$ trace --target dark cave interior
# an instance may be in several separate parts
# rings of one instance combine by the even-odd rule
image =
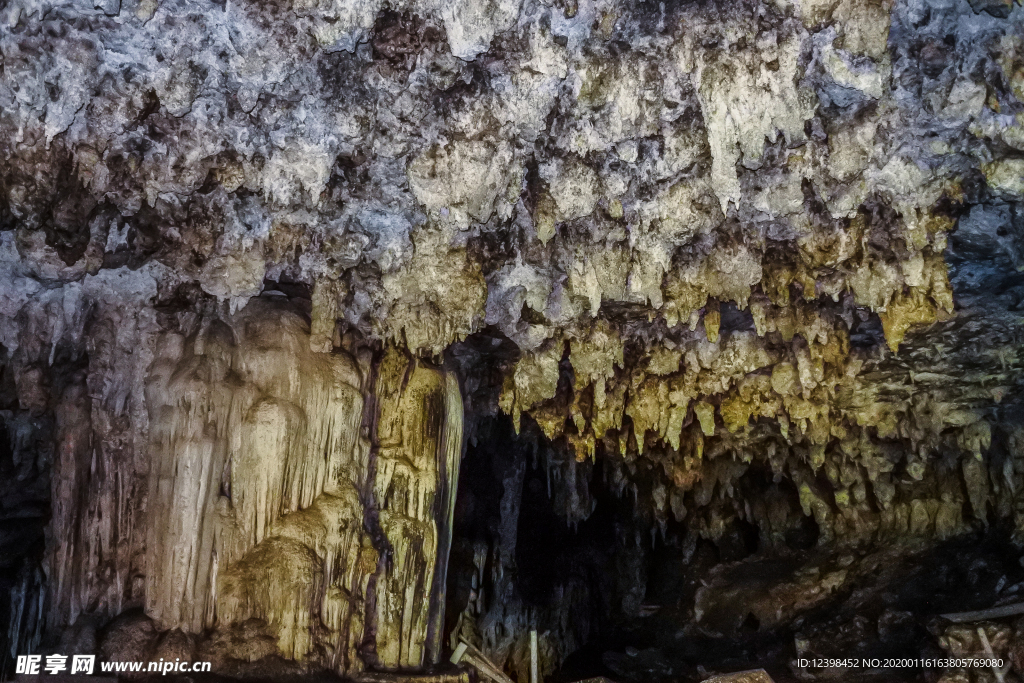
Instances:
[[[945,541],[850,547],[822,544],[815,517],[800,512],[799,492],[792,482],[755,462],[734,485],[735,500],[782,500],[793,515],[780,543],[765,543],[766,530],[739,516],[731,518],[717,540],[700,537],[689,524],[668,516],[659,520],[650,501],[656,480],[640,461],[630,472],[630,487],[615,486],[617,459],[613,453],[598,461],[568,465],[563,446],[549,442],[529,420],[517,436],[507,416],[481,418],[464,457],[455,514],[454,543],[449,565],[446,632],[454,630],[467,609],[483,629],[512,620],[544,634],[570,634],[574,647],[549,680],[562,683],[600,676],[629,683],[703,680],[710,673],[765,668],[777,682],[798,682],[807,676],[798,659],[857,658],[872,660],[907,660],[943,656],[939,643],[949,625],[940,615],[1001,605],[1024,596],[1024,572],[1008,524],[996,522],[968,535]],[[845,674],[844,681],[935,681],[940,674],[924,667],[878,667]],[[567,482],[566,467],[574,473]]]

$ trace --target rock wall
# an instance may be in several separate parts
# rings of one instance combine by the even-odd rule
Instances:
[[[14,575],[13,585],[5,582],[9,618],[2,665],[6,668],[16,654],[36,649],[51,624],[72,624],[82,612],[114,615],[141,596],[137,573],[145,526],[135,503],[148,470],[146,406],[142,392],[159,315],[148,305],[157,294],[156,268],[105,270],[76,280],[40,282],[20,258],[11,232],[0,240],[0,269],[7,284],[3,297],[6,358],[4,365],[4,511],[14,535],[6,551],[5,569]]]
[[[427,651],[428,633],[436,640],[444,606],[443,579],[451,530],[450,511],[462,447],[461,394],[451,375],[414,361],[392,347],[377,371],[370,352],[319,351],[301,310],[282,295],[255,300],[235,315],[181,313],[174,328],[146,333],[123,319],[122,338],[143,342],[143,348],[121,348],[122,353],[141,355],[145,391],[121,418],[149,437],[116,452],[112,431],[88,393],[88,383],[116,379],[118,371],[94,362],[108,360],[101,354],[89,354],[89,366],[61,394],[56,407],[52,533],[45,586],[22,591],[9,642],[20,648],[34,647],[25,626],[61,631],[81,618],[108,619],[141,606],[158,630],[200,635],[241,628],[256,621],[282,657],[351,674],[371,663],[386,668],[418,668],[439,655],[436,644]],[[97,311],[97,325],[87,332],[90,350],[103,343],[110,312]],[[226,655],[243,660],[264,652],[243,641]],[[49,603],[45,623],[28,599]]]

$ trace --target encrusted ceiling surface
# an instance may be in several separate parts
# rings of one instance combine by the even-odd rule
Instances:
[[[328,334],[335,318],[371,338],[393,339],[428,357],[489,324],[514,341],[524,355],[506,403],[516,415],[550,398],[563,345],[569,342],[577,389],[597,384],[597,405],[627,353],[634,371],[650,361],[652,378],[688,374],[670,393],[677,413],[708,394],[724,397],[752,372],[761,371],[751,393],[766,397],[769,373],[776,396],[834,405],[839,378],[875,386],[873,368],[910,386],[910,369],[940,383],[984,388],[998,398],[1013,386],[1015,272],[1018,262],[1016,200],[1023,190],[1020,24],[1009,6],[973,7],[963,2],[655,3],[425,2],[185,3],[128,0],[95,4],[7,2],[4,20],[2,82],[5,347],[12,353],[22,344],[14,314],[40,293],[117,273],[143,305],[201,296],[240,308],[271,279],[312,285],[314,325]],[[812,407],[753,407],[809,421]],[[897,352],[909,331],[937,323],[910,347]],[[979,317],[954,313],[954,291]],[[855,418],[859,405],[836,405]]]

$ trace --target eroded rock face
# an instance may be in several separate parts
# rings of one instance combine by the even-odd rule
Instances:
[[[555,469],[565,474],[598,460],[663,535],[671,518],[695,536],[720,543],[736,520],[756,525],[764,548],[777,548],[812,517],[822,544],[896,543],[908,537],[945,538],[1004,519],[1021,526],[1020,304],[1024,19],[1013,6],[948,0],[646,3],[609,0],[187,4],[176,0],[10,1],[0,11],[0,341],[5,351],[1,408],[6,432],[4,505],[35,525],[12,543],[12,652],[80,618],[144,606],[159,628],[197,632],[215,623],[270,622],[281,654],[300,659],[312,652],[343,672],[359,665],[360,628],[398,620],[431,642],[397,637],[376,653],[387,665],[412,666],[441,643],[435,612],[411,615],[378,596],[375,615],[350,616],[355,593],[435,583],[434,560],[445,544],[427,528],[451,509],[454,490],[427,486],[457,471],[453,432],[429,433],[409,413],[451,425],[462,412],[453,374],[402,370],[413,356],[459,368],[471,437],[477,419],[506,413],[518,429],[530,422],[565,455]],[[409,385],[436,398],[428,408],[402,408],[390,432],[362,431],[364,402],[401,405]],[[594,509],[582,483],[559,488],[565,519],[580,522]],[[396,521],[384,505],[369,538],[364,491],[400,502]],[[375,553],[409,547],[411,564],[380,571]],[[743,499],[749,471],[771,471],[772,484]],[[442,455],[432,464],[389,454],[389,447]],[[279,564],[295,574],[274,579],[265,572]]]

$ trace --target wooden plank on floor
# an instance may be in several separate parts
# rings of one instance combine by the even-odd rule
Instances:
[[[726,674],[716,675],[709,678],[705,679],[704,683],[774,683],[772,678],[762,669],[758,669]]]
[[[401,673],[369,672],[365,672],[355,677],[356,683],[470,683],[470,678],[468,672],[463,672],[447,674],[423,674]]]

